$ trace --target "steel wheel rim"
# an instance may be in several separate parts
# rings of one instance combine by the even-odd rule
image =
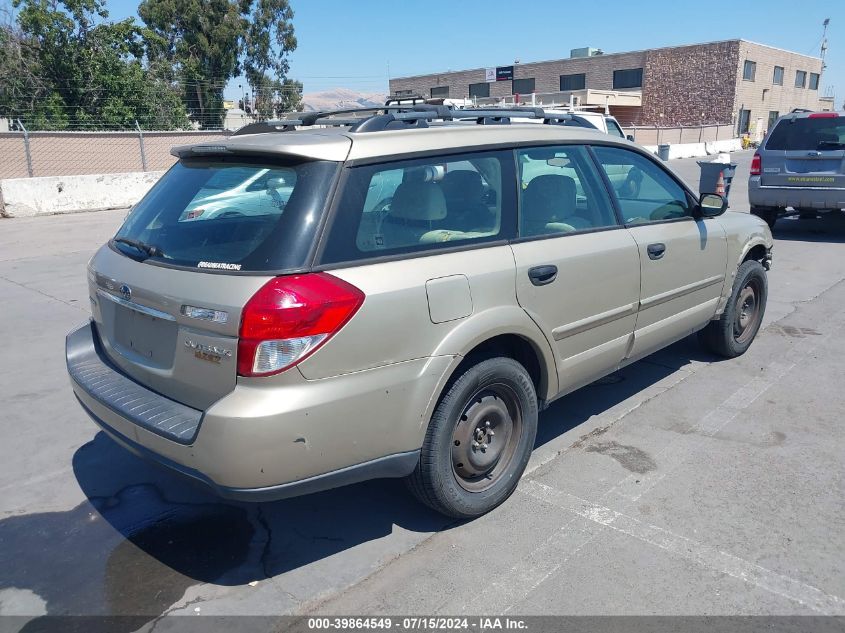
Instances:
[[[510,465],[522,434],[523,420],[516,393],[508,386],[497,383],[478,390],[468,401],[455,424],[451,440],[452,469],[456,480],[461,487],[470,492],[481,492],[493,486]]]
[[[737,343],[743,344],[749,341],[753,337],[760,318],[761,303],[760,305],[761,291],[761,287],[758,279],[751,279],[738,295],[736,305],[736,314],[734,322],[734,338]]]

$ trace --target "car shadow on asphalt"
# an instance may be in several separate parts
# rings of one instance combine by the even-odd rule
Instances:
[[[71,510],[11,516],[0,520],[0,597],[5,589],[29,590],[44,601],[47,614],[130,615],[134,618],[108,622],[108,630],[134,630],[164,613],[181,599],[188,588],[201,582],[224,586],[237,586],[280,576],[401,530],[395,552],[378,550],[389,559],[432,533],[447,530],[461,524],[431,511],[411,498],[400,480],[378,480],[274,503],[248,504],[222,502],[204,488],[129,454],[101,432],[74,453],[73,472],[87,499]],[[545,444],[647,388],[695,360],[714,361],[691,340],[686,340],[559,400],[541,414],[536,447]],[[361,550],[349,562],[370,569],[374,563],[372,550]],[[38,620],[32,620],[24,630],[39,630]]]
[[[826,213],[815,219],[801,219],[795,216],[778,219],[772,231],[773,237],[778,241],[788,241],[838,243],[845,243],[845,213]]]

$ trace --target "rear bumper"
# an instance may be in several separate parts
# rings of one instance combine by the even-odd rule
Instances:
[[[297,370],[285,372],[283,384],[260,379],[239,386],[202,413],[149,390],[119,372],[99,348],[93,324],[87,324],[67,335],[67,364],[74,392],[86,412],[108,435],[131,452],[211,487],[220,496],[232,499],[263,501],[296,496],[374,478],[406,476],[415,468],[426,427],[421,418],[441,376],[448,370],[453,357],[432,357],[316,381],[305,380]],[[151,417],[163,411],[176,412],[184,418],[177,437],[160,424],[151,424],[168,416]]]
[[[845,209],[845,189],[839,189],[820,187],[776,187],[760,185],[760,176],[751,176],[749,180],[749,201],[751,206],[760,207],[780,208],[791,207],[798,209],[828,210]]]

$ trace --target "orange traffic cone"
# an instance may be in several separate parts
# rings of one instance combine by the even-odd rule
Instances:
[[[723,172],[720,172],[716,185],[716,189],[715,193],[724,196],[725,194],[725,183],[724,176]]]

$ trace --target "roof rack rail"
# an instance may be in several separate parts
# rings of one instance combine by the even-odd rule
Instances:
[[[291,131],[300,126],[327,125],[345,126],[353,124],[365,119],[365,117],[343,118],[332,118],[338,115],[388,112],[395,111],[421,111],[438,110],[441,106],[437,106],[425,104],[407,104],[343,109],[296,113],[296,118],[263,121],[249,124],[234,131],[233,136],[262,133]]]
[[[259,122],[247,125],[236,131],[233,136],[262,133],[292,131],[298,127],[319,125],[350,127],[349,131],[358,133],[400,129],[422,128],[427,127],[430,121],[467,121],[472,120],[481,125],[507,125],[515,118],[541,119],[545,124],[559,125],[573,120],[573,115],[566,113],[548,113],[538,107],[497,107],[454,109],[441,105],[415,103],[395,106],[382,106],[301,113],[297,113],[297,118]],[[350,118],[341,115],[357,115]]]

